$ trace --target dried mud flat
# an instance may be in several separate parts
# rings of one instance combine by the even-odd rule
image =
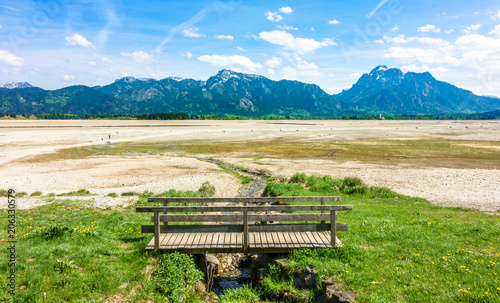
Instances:
[[[97,195],[83,199],[92,199],[94,204],[103,207],[112,207],[133,202],[133,197],[107,198],[108,193],[141,192],[147,190],[157,193],[171,189],[196,191],[207,180],[216,187],[216,196],[228,197],[237,195],[241,185],[237,178],[213,164],[201,161],[173,149],[160,155],[153,152],[123,154],[114,156],[96,154],[89,157],[61,159],[51,157],[58,149],[83,147],[87,148],[125,145],[169,144],[173,146],[185,142],[212,142],[223,144],[269,140],[292,140],[296,142],[321,142],[380,138],[397,140],[402,139],[441,138],[464,140],[464,144],[484,148],[498,150],[498,144],[487,143],[500,141],[500,121],[268,121],[261,120],[239,121],[79,121],[46,121],[0,120],[0,189],[12,188],[29,194],[38,191],[46,195],[50,193],[60,194],[84,188]],[[411,163],[386,164],[344,160],[302,159],[287,160],[274,157],[248,157],[236,153],[216,154],[206,152],[200,157],[213,157],[232,164],[256,170],[264,170],[276,177],[289,177],[298,172],[336,177],[357,176],[370,185],[384,186],[406,195],[423,197],[438,205],[467,207],[493,212],[500,210],[500,167],[480,165],[466,168],[416,166]],[[18,198],[18,208],[29,208],[45,202],[41,198]]]

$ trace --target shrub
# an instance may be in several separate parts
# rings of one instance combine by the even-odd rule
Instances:
[[[192,256],[185,254],[175,252],[173,253],[165,254],[160,257],[160,264],[154,275],[153,281],[156,291],[167,297],[169,302],[183,302],[185,293],[186,293],[198,282],[203,279],[203,273],[197,269],[193,260]]]
[[[42,192],[38,191],[33,192],[30,196],[32,197],[37,196],[41,196],[42,194]]]
[[[307,177],[305,173],[297,173],[290,178],[290,183],[301,183],[303,184],[307,182]]]
[[[119,196],[115,193],[110,193],[106,196],[111,197],[115,198]]]
[[[361,179],[357,177],[347,177],[343,179],[343,182],[345,186],[350,187],[363,186],[365,185]]]
[[[201,195],[203,197],[212,197],[215,193],[215,186],[211,184],[211,183],[207,181],[208,182],[204,182],[198,191]]]

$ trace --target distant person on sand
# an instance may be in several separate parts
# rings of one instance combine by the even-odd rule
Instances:
[[[109,133],[109,141],[111,139],[111,135]]]

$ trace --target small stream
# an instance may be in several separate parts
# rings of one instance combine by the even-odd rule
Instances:
[[[235,262],[234,268],[232,265],[230,270],[220,272],[218,276],[214,280],[213,292],[219,296],[226,290],[238,288],[245,284],[250,282],[251,278],[251,274],[248,266],[250,262],[248,262],[248,256],[244,256],[241,254],[224,254],[224,259],[231,258],[234,264]],[[265,188],[266,182],[266,177],[261,174],[241,170],[218,160],[198,158],[196,159],[214,164],[216,165],[254,179],[254,181],[243,186],[240,191],[237,197],[254,197]],[[234,262],[236,258],[238,260]]]

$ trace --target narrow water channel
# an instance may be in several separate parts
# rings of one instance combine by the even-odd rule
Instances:
[[[218,276],[214,280],[213,291],[219,296],[226,290],[238,288],[245,284],[250,282],[251,278],[250,270],[248,267],[249,263],[248,256],[244,256],[243,254],[224,254],[224,259],[231,259],[231,263],[230,270],[220,272]],[[265,188],[266,182],[266,176],[256,173],[243,171],[230,165],[223,163],[222,161],[216,160],[197,158],[200,160],[212,163],[220,167],[233,171],[237,173],[254,179],[254,181],[242,187],[237,197],[254,197]],[[222,266],[224,261],[220,262]]]

